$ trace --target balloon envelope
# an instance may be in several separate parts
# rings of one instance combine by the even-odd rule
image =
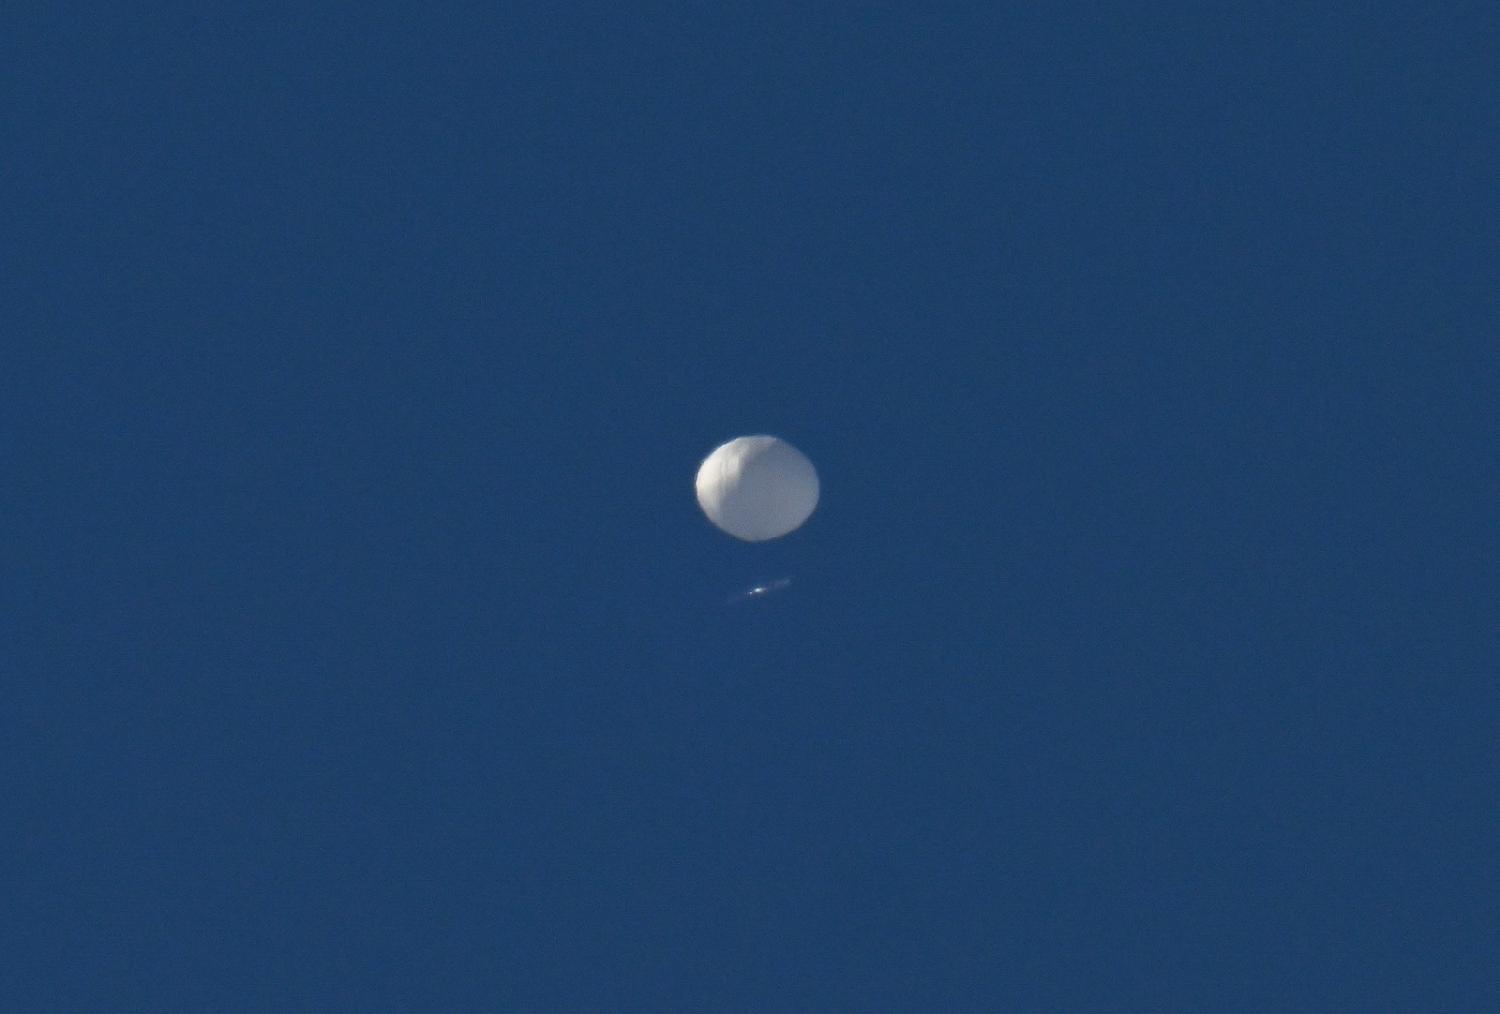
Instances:
[[[783,536],[799,527],[812,514],[819,497],[819,479],[811,463],[799,450],[777,437],[760,435],[735,438],[715,449],[700,465],[696,479],[697,500],[710,521],[726,532],[745,541],[762,541]]]

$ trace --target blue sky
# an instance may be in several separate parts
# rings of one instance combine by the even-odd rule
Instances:
[[[7,15],[3,351],[0,639],[7,889],[0,999],[7,1010],[1164,1010],[1487,1010],[1496,1004],[1497,450],[1496,27],[1481,5],[924,7],[420,7],[377,3],[345,11],[67,8]],[[824,498],[806,527],[770,545],[734,543],[701,518],[691,488],[699,459],[731,435],[784,435],[818,464]],[[725,607],[730,593],[787,575],[779,595]]]

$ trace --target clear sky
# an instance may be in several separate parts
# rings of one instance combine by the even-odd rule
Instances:
[[[1500,1010],[1497,769],[1500,231],[1500,14],[1489,4],[397,4],[55,5],[3,15],[0,267],[0,1006],[7,1011],[374,1010],[1433,1010]],[[701,456],[730,436],[766,432],[789,438],[819,466],[824,498],[806,527],[771,545],[735,543],[700,516],[691,483]],[[736,591],[787,576],[777,595],[725,605]]]

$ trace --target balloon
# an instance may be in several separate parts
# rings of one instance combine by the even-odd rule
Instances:
[[[813,465],[797,448],[774,436],[741,436],[718,447],[703,461],[696,475],[696,499],[710,520],[726,533],[746,541],[761,541],[782,537],[802,525],[815,509],[819,496],[819,481]]]

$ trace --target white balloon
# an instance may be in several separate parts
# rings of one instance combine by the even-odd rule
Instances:
[[[759,435],[735,438],[715,449],[701,464],[696,477],[697,500],[708,518],[722,530],[744,541],[763,541],[786,535],[804,523],[817,505],[820,487],[817,474],[809,459],[789,443],[772,436]]]

